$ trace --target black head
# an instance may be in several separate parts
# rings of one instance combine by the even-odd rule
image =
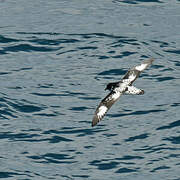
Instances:
[[[116,85],[116,83],[111,83],[107,84],[107,85],[105,89],[106,90],[112,91],[114,89]]]

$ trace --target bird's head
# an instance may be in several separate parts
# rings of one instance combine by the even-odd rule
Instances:
[[[110,91],[114,89],[115,85],[115,83],[109,83],[109,85],[108,83],[105,89],[105,90],[109,90]]]

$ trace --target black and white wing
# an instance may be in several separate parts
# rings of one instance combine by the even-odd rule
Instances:
[[[149,59],[143,62],[142,63],[142,64],[136,66],[129,70],[128,71],[125,75],[122,80],[124,81],[128,81],[131,83],[128,85],[132,85],[133,82],[139,77],[140,73],[144,70],[150,65],[151,65],[154,60],[155,59]]]
[[[123,93],[130,95],[143,95],[144,94],[144,90],[136,88],[137,87],[131,86],[127,86],[127,88],[125,92]]]
[[[106,113],[111,107],[119,98],[122,94],[123,93],[112,91],[100,102],[100,103],[95,112],[92,122],[92,126],[95,126],[98,122],[102,120],[102,119]]]

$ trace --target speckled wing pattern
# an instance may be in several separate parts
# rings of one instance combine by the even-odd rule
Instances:
[[[100,103],[95,112],[92,122],[92,126],[94,126],[100,121],[101,121],[107,112],[115,102],[119,99],[122,94],[137,94],[139,95],[144,94],[144,90],[136,88],[137,87],[132,86],[132,83],[139,77],[140,73],[150,65],[154,60],[155,59],[150,59],[145,61],[140,65],[138,65],[129,70],[128,71],[125,75],[122,80],[115,83],[109,83],[114,85],[110,92]]]
[[[132,86],[127,86],[127,90],[123,93],[125,94],[130,95],[143,95],[144,94],[144,90],[143,89],[139,89],[131,85]]]
[[[102,119],[106,113],[111,107],[119,98],[122,94],[123,93],[112,91],[100,102],[100,103],[95,112],[92,122],[92,126],[95,126],[98,122],[102,120]]]
[[[129,85],[133,85],[131,84],[139,77],[140,73],[144,70],[150,65],[151,65],[154,60],[155,59],[151,59],[147,60],[143,62],[142,63],[142,64],[136,66],[129,70],[128,71],[123,78],[123,80],[129,79],[131,82]]]

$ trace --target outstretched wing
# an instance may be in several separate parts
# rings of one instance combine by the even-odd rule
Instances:
[[[119,98],[122,94],[123,93],[112,91],[100,102],[100,103],[95,112],[92,122],[92,126],[95,126],[98,122],[102,120],[102,119],[106,113],[111,107]]]
[[[140,73],[144,70],[150,65],[151,65],[154,60],[155,59],[149,59],[143,62],[142,63],[142,64],[136,66],[129,70],[128,71],[123,78],[123,80],[126,80],[130,82],[129,86],[130,84],[131,86],[133,82],[139,77]]]
[[[127,91],[126,89],[125,94],[126,94],[130,95],[128,94],[133,95],[143,95],[144,94],[144,90],[136,88],[137,87],[131,86],[127,86]]]

